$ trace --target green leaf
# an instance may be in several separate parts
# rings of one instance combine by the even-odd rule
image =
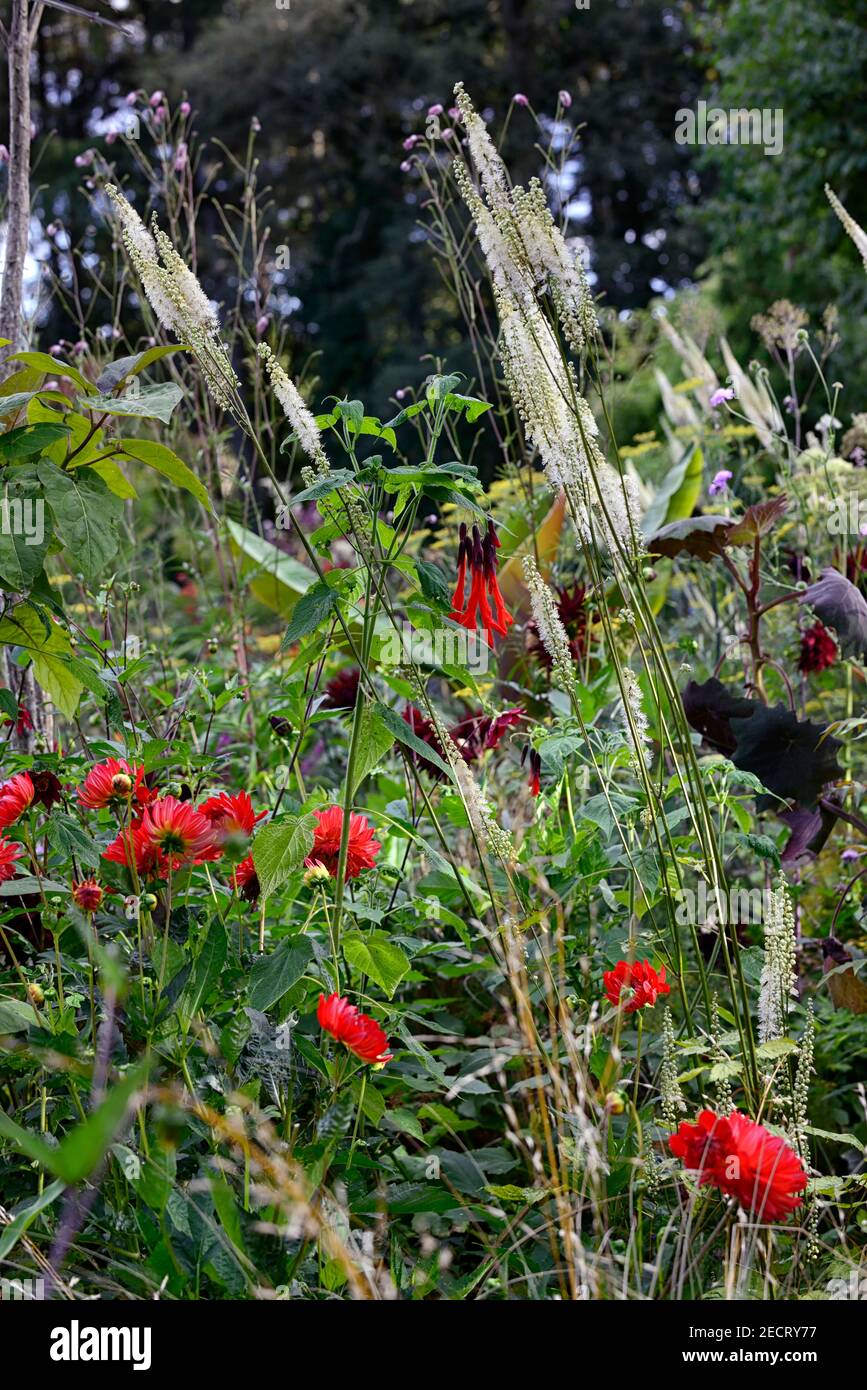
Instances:
[[[138,495],[134,487],[114,460],[110,458],[91,460],[89,465],[92,471],[102,478],[112,493],[124,500],[136,500]]]
[[[33,1007],[28,1003],[15,999],[0,998],[0,1035],[9,1034],[25,1031],[36,1022],[36,1017]]]
[[[139,374],[154,362],[179,351],[187,350],[188,344],[154,346],[136,354],[117,359],[107,365],[98,378],[96,384],[97,390],[107,394],[115,390],[122,382]]]
[[[27,592],[42,569],[52,536],[51,517],[47,511],[37,479],[30,472],[13,473],[4,477],[0,486],[0,578],[10,592]]]
[[[435,750],[418,738],[404,719],[394,710],[377,702],[375,707],[378,717],[384,726],[393,734],[395,738],[421,757],[434,764],[451,779],[453,774],[448,764]]]
[[[365,936],[357,932],[347,934],[343,941],[344,954],[348,962],[379,985],[391,999],[400,981],[409,970],[410,964],[405,954],[385,933],[376,931]]]
[[[687,448],[682,459],[665,476],[642,522],[642,530],[651,535],[664,525],[691,516],[699,499],[703,478],[704,460],[701,448],[697,446]]]
[[[307,591],[316,580],[314,572],[261,537],[232,521],[227,519],[226,526],[232,552],[239,561],[240,574],[259,602],[288,620],[291,616],[300,595]]]
[[[344,485],[353,482],[356,476],[352,470],[344,469],[336,469],[329,472],[327,476],[321,478],[311,486],[292,498],[290,505],[293,506],[313,500],[318,500],[330,495]]]
[[[395,735],[382,719],[376,704],[365,702],[357,716],[360,721],[356,739],[356,749],[351,790],[352,798],[367,775],[378,765],[395,741]]]
[[[286,994],[304,974],[313,955],[312,942],[306,937],[294,937],[281,942],[271,954],[261,957],[254,961],[250,976],[249,999],[251,1007],[264,1011]]]
[[[127,1113],[131,1100],[146,1078],[147,1063],[137,1067],[112,1089],[100,1106],[70,1132],[57,1148],[51,1147],[38,1137],[21,1127],[0,1109],[0,1137],[6,1138],[13,1146],[70,1185],[81,1181],[91,1174],[108,1150]]]
[[[757,1057],[768,1060],[774,1060],[798,1051],[798,1045],[794,1040],[787,1038],[776,1038],[761,1044],[755,1049]]]
[[[196,958],[189,982],[185,988],[183,996],[184,1010],[191,1019],[201,1009],[213,988],[219,980],[228,954],[228,940],[225,925],[216,917],[211,923],[206,937]]]
[[[35,677],[54,703],[67,718],[74,718],[84,685],[69,668],[69,660],[72,656],[72,648],[68,637],[56,624],[42,617],[31,604],[20,604],[0,621],[0,645],[15,645],[21,647],[31,655]]]
[[[72,380],[86,393],[91,393],[94,389],[92,384],[79,369],[48,354],[36,351],[25,351],[10,355],[9,361],[19,361],[30,367],[47,375],[57,377],[64,376]]]
[[[99,847],[95,843],[92,835],[85,832],[75,819],[59,811],[55,812],[47,821],[47,837],[51,845],[66,859],[74,855],[81,867],[94,868],[99,867],[100,857]]]
[[[299,866],[312,850],[317,817],[310,813],[263,827],[253,841],[252,854],[263,898],[267,898]]]
[[[166,424],[170,423],[172,414],[183,396],[182,389],[173,382],[148,385],[137,394],[129,394],[118,397],[101,394],[92,395],[78,400],[77,405],[94,413],[125,417],[157,419]]]
[[[68,437],[71,428],[64,424],[38,423],[16,428],[0,436],[0,457],[7,460],[23,459],[42,452],[52,444]]]
[[[101,478],[88,468],[77,469],[74,475],[64,473],[49,460],[43,459],[38,466],[38,475],[54,517],[57,535],[67,552],[70,560],[89,579],[95,578],[117,551],[117,526],[122,510],[122,503],[109,489]]]
[[[32,1198],[16,1211],[11,1221],[0,1233],[0,1261],[5,1260],[38,1215],[52,1204],[63,1191],[65,1186],[62,1180],[57,1180],[44,1189],[42,1193]]]
[[[197,499],[206,510],[213,511],[206,489],[189,467],[169,448],[158,442],[129,438],[119,439],[119,446],[125,455],[145,464],[179,487],[187,491]]]
[[[300,598],[295,606],[292,618],[281,642],[281,650],[285,650],[289,645],[298,641],[312,633],[334,612],[338,605],[338,594],[324,581],[318,580]]]

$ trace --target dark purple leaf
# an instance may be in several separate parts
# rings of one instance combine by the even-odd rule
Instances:
[[[843,777],[836,755],[841,743],[831,736],[822,737],[827,726],[801,721],[782,704],[769,708],[754,701],[753,713],[747,718],[733,718],[730,722],[738,743],[732,757],[735,766],[758,777],[770,794],[757,797],[757,807],[761,810],[776,805],[778,800],[795,801],[804,807],[813,808],[824,787]]]
[[[690,679],[682,694],[682,701],[685,715],[692,728],[699,732],[710,746],[727,756],[734,752],[737,741],[730,722],[733,717],[747,718],[752,714],[755,703],[745,698],[734,695],[716,678],[711,678],[700,685]]]
[[[835,630],[843,652],[861,658],[867,655],[867,602],[857,587],[835,569],[828,567],[821,571],[819,580],[804,591],[799,602],[810,607],[825,626]]]

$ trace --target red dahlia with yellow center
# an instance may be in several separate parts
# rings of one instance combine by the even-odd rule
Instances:
[[[212,822],[189,802],[182,802],[172,796],[166,796],[145,808],[141,822],[142,837],[158,852],[160,867],[175,870],[192,863],[198,863],[219,858],[221,852]]]
[[[312,851],[304,862],[309,867],[318,862],[326,867],[333,878],[337,877],[344,816],[343,807],[336,805],[314,813],[317,819]],[[382,845],[375,838],[375,833],[366,818],[360,814],[350,813],[350,819],[346,866],[346,878],[357,878],[364,869],[373,868]]]
[[[140,808],[155,800],[159,793],[145,784],[144,766],[129,763],[123,758],[110,758],[93,766],[89,771],[82,786],[78,790],[79,804],[88,809],[102,809],[116,803],[134,800]]]
[[[8,881],[14,877],[16,870],[16,862],[23,852],[23,846],[15,842],[9,841],[0,835],[0,883]]]

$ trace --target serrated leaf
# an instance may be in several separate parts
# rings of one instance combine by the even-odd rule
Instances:
[[[71,563],[89,579],[96,578],[117,551],[117,527],[122,511],[121,501],[111,492],[102,479],[89,468],[77,469],[74,474],[65,473],[48,459],[43,459],[38,466],[37,472],[54,519],[56,534],[67,552]]]
[[[318,580],[299,598],[281,644],[281,650],[311,634],[335,611],[338,605],[338,593],[324,581]]]
[[[794,1040],[787,1038],[776,1038],[761,1044],[756,1048],[756,1056],[764,1060],[774,1060],[798,1051],[798,1045]]]
[[[4,477],[0,486],[0,577],[9,591],[21,593],[29,590],[35,578],[41,572],[52,537],[51,516],[47,509],[38,483],[28,467],[26,474],[13,473]]]
[[[228,940],[225,925],[217,918],[213,918],[204,941],[194,962],[189,981],[185,987],[182,998],[185,1013],[191,1018],[201,1009],[220,978],[228,953]]]
[[[31,604],[20,604],[0,622],[0,645],[19,645],[31,655],[35,677],[54,703],[67,718],[73,718],[84,686],[69,667],[72,650],[68,637],[57,625],[42,617]]]
[[[381,718],[376,704],[365,701],[357,716],[360,722],[356,737],[356,749],[351,790],[351,796],[354,797],[358,788],[367,776],[379,763],[395,742],[395,735]]]
[[[317,822],[313,814],[310,813],[263,827],[255,837],[252,847],[252,854],[263,898],[267,898],[303,861],[313,848],[314,832]]]
[[[395,739],[409,748],[420,757],[433,764],[450,778],[452,777],[451,769],[446,761],[435,750],[418,738],[404,719],[394,710],[377,702],[375,707],[378,716],[384,726],[394,735]]]

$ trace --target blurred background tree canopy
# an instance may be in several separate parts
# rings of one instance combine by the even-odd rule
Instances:
[[[384,411],[394,389],[419,382],[429,368],[424,353],[441,355],[452,369],[471,371],[455,304],[426,245],[418,175],[401,171],[403,139],[422,130],[430,103],[449,105],[454,81],[460,77],[498,134],[515,92],[523,92],[539,115],[553,118],[561,88],[572,94],[569,117],[581,130],[576,156],[567,167],[568,233],[583,238],[600,300],[626,317],[703,279],[739,349],[753,351],[748,318],[782,295],[802,302],[815,322],[828,300],[837,299],[852,318],[863,313],[866,283],[821,190],[827,178],[859,221],[867,221],[867,129],[852,118],[865,89],[867,43],[864,0],[821,0],[797,9],[785,0],[668,0],[594,0],[583,10],[572,0],[289,0],[81,0],[82,7],[124,25],[122,32],[63,10],[49,9],[41,26],[33,78],[38,220],[62,216],[74,243],[97,256],[108,244],[79,189],[83,178],[74,157],[103,140],[107,123],[133,89],[163,89],[171,104],[188,99],[207,152],[200,169],[216,176],[211,191],[230,204],[241,188],[226,151],[242,158],[256,116],[259,185],[270,189],[271,250],[286,245],[289,265],[276,276],[271,311],[285,320],[296,361],[317,350],[330,389],[362,397],[372,411]],[[756,147],[690,147],[674,142],[676,112],[701,98],[720,106],[782,107],[785,114],[785,154],[769,159]],[[215,298],[236,292],[230,260],[219,244],[217,222],[204,208],[200,274]],[[504,147],[514,173],[523,179],[541,170],[532,116],[514,108]],[[46,341],[75,335],[56,299],[46,306],[41,332]],[[49,261],[58,249],[46,239],[36,254]],[[135,189],[137,173],[109,149]]]

